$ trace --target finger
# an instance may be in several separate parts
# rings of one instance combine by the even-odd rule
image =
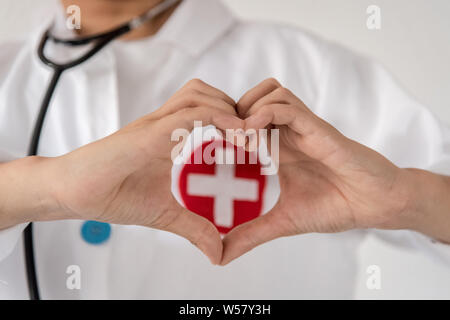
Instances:
[[[232,114],[237,114],[234,104],[230,104],[224,100],[214,96],[208,95],[200,91],[190,91],[192,92],[182,95],[178,96],[167,104],[167,108],[170,113],[175,112],[183,108],[189,107],[206,106],[223,110],[228,112]]]
[[[260,109],[263,105],[282,104],[290,104],[297,105],[299,108],[302,107],[306,108],[302,101],[294,95],[291,91],[286,88],[282,87],[278,87],[278,88],[274,90],[268,94],[262,97],[253,104],[249,108],[243,118],[245,118],[253,114]]]
[[[303,135],[307,135],[312,133],[316,130],[320,130],[321,126],[310,116],[310,114],[294,105],[284,104],[272,104],[268,105],[265,105],[261,107],[253,114],[249,117],[245,119],[245,129],[262,129],[270,124],[277,125],[285,125],[297,133]]]
[[[229,104],[234,106],[236,103],[232,98],[222,91],[214,87],[199,79],[192,79],[185,84],[176,94],[182,94],[186,92],[186,91],[193,90],[199,91],[210,96],[215,97],[221,99]]]
[[[204,218],[183,208],[180,208],[180,213],[168,225],[160,229],[177,234],[187,239],[205,254],[210,260],[212,264],[220,264],[223,248],[222,241],[219,233],[216,227],[211,222]]]
[[[152,118],[161,118],[168,115],[178,112],[180,110],[187,108],[194,108],[200,106],[207,106],[211,108],[225,111],[231,114],[236,114],[236,110],[234,106],[223,100],[219,98],[212,96],[206,94],[199,91],[192,90],[187,93],[180,95],[178,95],[170,99],[166,104],[151,115]]]
[[[202,126],[213,125],[217,128],[222,130],[231,129],[237,130],[238,129],[243,129],[245,122],[241,119],[234,115],[222,110],[212,110],[210,107],[200,106],[199,107],[182,109],[164,118],[161,122],[166,128],[170,129],[183,128],[190,131],[194,128],[196,121],[202,121]]]
[[[270,78],[263,81],[256,86],[245,93],[238,102],[236,106],[237,107],[237,111],[240,116],[244,116],[252,105],[261,98],[266,95],[282,86],[275,78]]]
[[[220,265],[225,265],[256,247],[264,243],[275,239],[281,237],[289,235],[286,231],[287,230],[286,225],[287,221],[282,216],[274,214],[270,212],[244,224],[238,226],[230,231],[223,240],[223,256]]]
[[[337,155],[336,151],[344,148],[346,139],[339,131],[307,109],[297,107],[296,105],[276,104],[262,106],[256,113],[245,119],[245,130],[252,129],[258,130],[271,124],[280,126],[285,125],[295,133],[298,134],[294,140],[295,146],[297,148],[312,158],[320,161],[324,161],[325,164],[330,164],[328,161],[333,159],[329,157],[334,154]]]
[[[189,136],[195,127],[203,127],[213,125],[219,131],[222,137],[227,136],[222,133],[228,130],[239,130],[243,131],[244,121],[236,116],[221,110],[213,110],[208,107],[197,107],[193,108],[186,108],[155,121],[150,121],[146,128],[145,135],[142,136],[144,148],[151,148],[151,150],[158,150],[160,156],[164,158],[168,157],[173,161],[178,157],[189,140]]]

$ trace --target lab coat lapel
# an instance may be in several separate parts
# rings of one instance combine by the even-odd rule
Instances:
[[[193,56],[199,56],[211,46],[237,21],[229,10],[224,6],[220,0],[184,0],[158,32],[155,36],[155,40],[165,42],[176,48]],[[199,12],[207,12],[207,15],[203,15],[199,19]]]
[[[54,156],[66,153],[81,146],[104,137],[119,129],[119,119],[117,85],[115,60],[110,48],[108,46],[87,61],[80,65],[63,72],[52,98],[43,128],[39,149],[40,155]],[[24,106],[29,106],[29,123],[28,127],[30,134],[36,118],[41,101],[52,75],[53,70],[42,63],[36,54],[38,45],[43,32],[53,23],[52,30],[60,36],[65,37],[73,36],[73,32],[65,27],[64,9],[58,4],[54,20],[44,24],[45,28],[34,33],[28,53],[31,57],[30,75],[26,84],[27,100]],[[49,57],[55,56],[59,53],[50,42],[46,48],[46,52]],[[74,50],[66,52],[72,54]]]
[[[100,52],[82,65],[66,71],[61,78],[52,101],[41,138],[40,154],[51,156],[63,154],[113,133],[119,129],[118,98],[115,59],[108,47]],[[36,259],[38,270],[42,270],[39,275],[44,283],[64,283],[65,273],[58,274],[57,270],[65,270],[68,265],[74,264],[79,265],[91,288],[97,289],[80,291],[74,290],[46,291],[49,287],[42,287],[43,296],[52,298],[54,294],[68,299],[85,298],[108,298],[111,269],[104,267],[110,265],[113,254],[113,246],[111,240],[100,247],[91,245],[81,238],[80,231],[84,221],[69,220],[39,223],[35,223],[35,233],[39,238],[39,245],[36,249]],[[59,245],[57,249],[49,250],[54,244],[55,239],[59,239]],[[48,71],[39,63],[40,72],[49,75]],[[47,261],[54,261],[51,267],[44,268]],[[34,78],[35,83],[40,79]]]
[[[84,64],[64,72],[57,87],[50,105],[42,135],[40,150],[40,154],[53,155],[57,153],[64,153],[101,138],[119,129],[116,77],[114,59],[110,51],[104,50]],[[40,81],[36,76],[35,81]],[[37,85],[33,87],[43,87]]]

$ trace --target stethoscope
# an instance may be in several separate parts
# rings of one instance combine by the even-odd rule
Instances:
[[[69,69],[79,65],[93,56],[109,43],[113,40],[137,28],[143,24],[153,19],[182,0],[162,0],[162,2],[143,14],[112,30],[104,33],[86,37],[73,39],[63,39],[56,37],[51,34],[51,27],[44,33],[39,44],[37,52],[39,59],[46,65],[53,69],[53,73],[49,84],[42,101],[32,135],[28,152],[28,156],[35,156],[38,152],[39,141],[44,121],[49,105],[57,84],[63,72]],[[27,277],[30,299],[39,301],[40,297],[34,255],[32,228],[32,223],[29,223],[24,232],[24,240],[25,260]],[[61,44],[75,47],[94,43],[93,47],[78,58],[66,63],[57,63],[46,57],[44,51],[48,40],[50,40],[57,44]]]

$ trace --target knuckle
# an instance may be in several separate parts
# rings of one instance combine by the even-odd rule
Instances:
[[[199,79],[195,78],[190,80],[189,80],[183,85],[179,91],[184,93],[185,92],[189,91],[189,90],[194,88],[198,88],[201,82],[203,82]]]
[[[205,222],[203,226],[199,229],[198,233],[189,241],[196,246],[201,246],[205,240],[210,240],[213,235],[214,231],[209,224]]]
[[[187,82],[187,86],[192,88],[193,87],[198,87],[204,84],[204,82],[198,78],[194,78],[192,79]]]
[[[263,82],[277,86],[281,86],[281,85],[277,79],[273,77],[272,77],[265,79]]]
[[[200,96],[198,92],[194,90],[188,90],[182,97],[182,98],[186,103],[190,104],[195,105],[198,103],[199,99]]]
[[[288,89],[284,87],[280,87],[275,90],[276,94],[282,97],[283,97],[287,96],[291,94],[291,91]]]

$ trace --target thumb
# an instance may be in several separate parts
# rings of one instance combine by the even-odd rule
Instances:
[[[187,239],[205,254],[210,260],[212,264],[219,264],[221,260],[223,247],[220,235],[217,229],[210,221],[184,208],[180,207],[180,211],[176,218],[161,230],[163,230],[171,232],[181,236]]]
[[[253,220],[238,226],[230,231],[223,240],[223,253],[220,265],[225,265],[256,247],[264,243],[275,239],[281,237],[290,235],[288,226],[290,225],[288,219],[277,211],[277,206],[267,213]]]

